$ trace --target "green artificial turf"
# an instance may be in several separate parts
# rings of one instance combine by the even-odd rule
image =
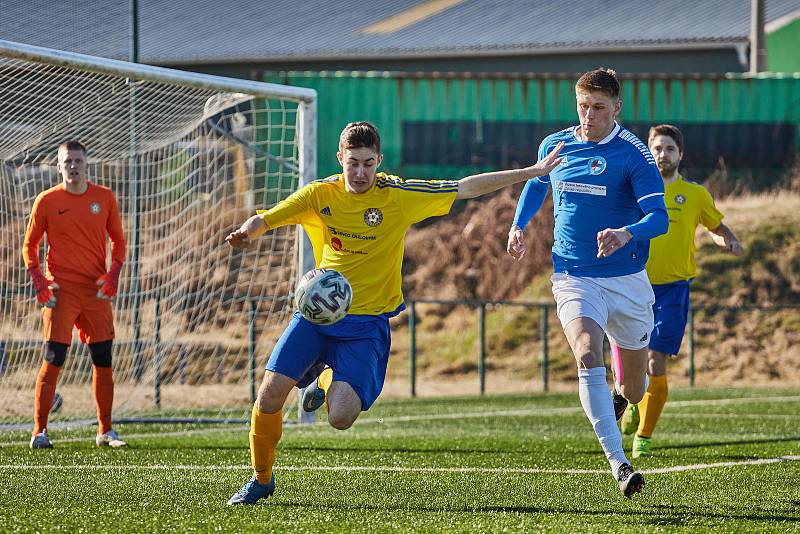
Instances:
[[[0,532],[649,532],[672,531],[721,532],[800,531],[800,390],[673,390],[653,440],[654,458],[633,462],[646,475],[646,490],[629,501],[621,495],[575,394],[532,395],[380,401],[348,431],[336,431],[322,422],[315,425],[285,425],[276,466],[276,495],[252,507],[228,507],[224,502],[250,477],[247,429],[243,426],[126,424],[115,427],[131,446],[123,450],[97,449],[93,442],[93,426],[52,431],[53,450],[29,450],[24,432],[0,433]],[[629,451],[631,437],[623,439]],[[778,458],[783,461],[753,463]]]

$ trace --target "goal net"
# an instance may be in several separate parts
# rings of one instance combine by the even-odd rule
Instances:
[[[259,208],[272,206],[315,174],[316,95],[312,90],[163,69],[0,41],[0,268],[0,430],[29,428],[32,424],[35,379],[43,357],[41,313],[22,260],[22,241],[36,194],[60,182],[55,166],[58,143],[73,138],[87,145],[90,181],[112,188],[118,199],[128,247],[114,310],[116,335],[113,359],[115,385],[114,418],[246,419],[265,360],[291,313],[291,292],[298,274],[299,235],[293,226],[273,231],[244,253],[232,250],[224,241],[225,236]],[[60,409],[51,415],[50,428],[62,422],[94,421],[90,356],[74,331],[73,342],[59,378]],[[47,239],[39,252],[44,267]]]

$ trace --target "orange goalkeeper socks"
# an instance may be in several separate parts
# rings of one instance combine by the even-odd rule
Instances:
[[[282,435],[282,425],[283,411],[279,410],[271,414],[260,412],[254,403],[251,419],[251,429],[249,434],[251,455],[251,460],[256,480],[261,484],[268,484],[271,480],[273,467],[275,460],[277,447]]]
[[[98,434],[104,434],[112,429],[112,411],[114,392],[114,385],[111,367],[99,367],[93,365],[93,390],[99,427],[98,428]]]
[[[34,426],[33,435],[40,433],[46,429],[49,414],[55,394],[57,381],[61,368],[46,361],[44,361],[37,376],[35,388],[34,413]]]
[[[648,389],[643,398],[638,404],[640,415],[640,423],[637,432],[637,436],[651,438],[668,397],[668,384],[666,375],[660,376],[650,376],[650,383]]]

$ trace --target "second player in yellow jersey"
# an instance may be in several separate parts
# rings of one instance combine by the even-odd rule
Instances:
[[[651,284],[657,285],[680,281],[688,281],[696,276],[697,268],[695,260],[695,235],[697,226],[701,225],[710,230],[718,230],[723,218],[722,214],[716,207],[710,194],[702,185],[686,180],[678,173],[670,182],[665,181],[665,202],[670,220],[669,231],[651,240],[650,255],[646,267]]]
[[[630,434],[635,432],[632,457],[637,458],[651,455],[651,438],[668,396],[666,365],[668,358],[678,353],[685,330],[690,304],[690,285],[697,272],[695,260],[695,233],[698,225],[704,225],[717,245],[736,255],[742,254],[742,245],[733,233],[722,221],[723,215],[716,207],[710,194],[703,186],[685,180],[678,172],[684,146],[681,131],[674,126],[665,124],[650,128],[648,143],[665,185],[665,202],[670,220],[669,231],[650,242],[650,255],[646,267],[655,297],[653,308],[655,326],[650,338],[648,356],[649,387],[640,403],[629,406],[622,420],[623,433]]]

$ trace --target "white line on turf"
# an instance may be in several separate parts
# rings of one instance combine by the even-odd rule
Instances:
[[[276,471],[288,471],[301,472],[305,471],[370,472],[435,473],[518,474],[606,474],[609,470],[601,469],[565,469],[519,468],[459,467],[409,467],[387,466],[275,466]],[[161,464],[139,465],[60,465],[48,464],[18,465],[0,465],[0,470],[8,471],[19,470],[111,470],[144,470],[243,471],[251,469],[250,465],[231,465],[227,466],[209,465],[173,465]],[[694,464],[642,470],[643,474],[664,474],[698,470],[772,464],[793,461],[800,461],[800,456],[783,456],[781,457],[701,464]]]
[[[219,433],[239,433],[249,431],[249,426],[225,426],[223,427],[205,428],[184,430],[165,432],[158,432],[131,434],[125,434],[124,438],[127,440],[134,439],[148,439],[166,437],[179,437],[193,435],[199,435]],[[53,443],[59,443],[94,442],[94,435],[90,436],[52,439]],[[30,440],[13,442],[0,443],[0,448],[15,446],[28,445]]]
[[[529,408],[508,410],[470,412],[461,412],[442,414],[427,414],[387,417],[366,417],[356,421],[356,425],[399,423],[407,422],[470,419],[490,417],[510,417],[551,416],[576,413],[582,413],[582,408],[577,406],[553,408]],[[800,396],[774,396],[772,397],[748,397],[683,401],[672,401],[666,405],[667,415],[673,415],[668,411],[673,408],[724,405],[755,401],[771,403],[793,401],[800,401]],[[150,439],[164,437],[199,435],[214,433],[237,432],[250,429],[246,426],[232,427],[222,427],[191,429],[169,432],[126,434],[124,439]],[[86,441],[88,437],[74,437],[70,438],[55,439],[53,443],[66,443]],[[0,443],[0,448],[28,445],[28,440]],[[285,428],[305,428],[322,425],[327,425],[327,421],[318,421],[313,425],[289,426]],[[723,414],[713,414],[717,416]]]

